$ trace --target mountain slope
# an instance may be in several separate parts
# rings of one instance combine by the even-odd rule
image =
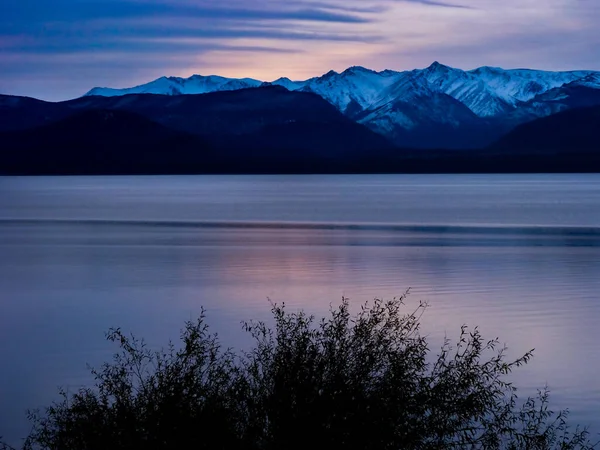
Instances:
[[[201,137],[173,130],[131,112],[108,110],[91,110],[79,112],[58,122],[29,130],[0,133],[0,174],[126,174],[149,173],[367,173],[411,172],[422,173],[600,171],[600,149],[597,132],[600,126],[600,107],[568,111],[521,126],[493,147],[482,150],[402,150],[383,146],[377,147],[369,130],[346,119],[327,122],[295,122],[271,124],[250,133],[235,135],[214,135]]]
[[[586,153],[595,153],[600,160],[600,106],[572,109],[526,123],[519,126],[490,147],[493,150],[508,153],[563,153],[567,154]]]
[[[331,72],[325,76],[307,83],[303,90],[317,93],[327,100],[348,116],[367,126],[374,131],[387,137],[400,146],[429,148],[446,147],[477,147],[481,140],[473,137],[473,131],[478,127],[484,127],[484,121],[463,104],[431,84],[421,71],[405,72],[401,73],[392,71],[376,72],[360,67],[353,67],[340,74]]]
[[[419,74],[410,74],[403,77],[384,91],[382,96],[373,106],[357,116],[357,120],[380,134],[391,137],[394,141],[406,147],[455,148],[473,148],[480,146],[480,140],[476,135],[476,129],[484,126],[484,121],[477,116],[463,104],[446,94],[438,92],[423,82]],[[471,129],[470,133],[465,131]]]
[[[524,103],[521,107],[505,118],[511,120],[517,124],[523,123],[537,118],[544,117],[563,111],[570,109],[588,107],[600,105],[600,89],[595,87],[595,83],[587,80],[600,80],[600,76],[596,77],[588,77],[548,91],[535,97],[528,102]]]
[[[352,67],[341,73],[331,71],[321,77],[315,78],[307,81],[302,89],[303,91],[316,93],[327,100],[342,112],[351,117],[355,114],[369,108],[379,101],[384,90],[396,82],[401,77],[400,73],[391,71],[377,72],[361,67]]]
[[[0,132],[14,130],[23,130],[54,122],[70,115],[71,111],[65,107],[63,102],[56,103],[48,102],[31,98],[5,95],[0,95]]]
[[[529,101],[536,96],[549,90],[559,87],[587,76],[592,72],[581,71],[577,72],[552,72],[526,69],[504,70],[499,68],[484,67],[467,72],[484,86],[488,100],[479,98],[477,102],[468,101],[462,97],[462,93],[457,93],[455,98],[462,101],[480,116],[493,116],[506,112],[507,109],[496,111],[489,106],[496,102],[502,102],[513,107],[518,107],[520,103]]]
[[[342,122],[348,126],[361,127],[342,115],[330,104],[315,94],[296,91],[292,92],[280,86],[264,86],[258,88],[217,92],[201,95],[191,95],[171,96],[143,94],[112,97],[91,96],[65,102],[65,106],[74,109],[109,109],[131,111],[174,129],[195,134],[212,134],[235,135],[255,132],[267,126],[296,122],[319,123],[335,123]]]
[[[175,131],[153,122],[139,115],[125,111],[92,110],[81,112],[51,124],[28,130],[0,133],[0,143],[3,149],[0,158],[0,170],[4,173],[127,173],[136,169],[152,171],[157,170],[165,160],[166,155],[174,160],[189,158],[190,155],[200,155],[209,148],[208,144],[198,137]]]
[[[336,108],[317,95],[298,91],[292,92],[280,86],[266,86],[256,88],[197,95],[170,96],[150,94],[134,94],[110,97],[98,96],[90,96],[64,102],[53,103],[19,98],[15,102],[12,97],[0,96],[0,105],[4,105],[4,115],[13,117],[11,124],[5,126],[5,131],[36,127],[37,123],[31,124],[32,111],[44,110],[44,123],[58,122],[66,117],[83,111],[98,110],[124,111],[137,114],[171,129],[197,135],[231,136],[242,135],[259,132],[267,127],[286,125],[295,123],[332,125],[340,125],[350,130],[369,135],[374,142],[389,145],[385,138],[372,132],[341,114]],[[340,136],[340,141],[344,141],[344,136]]]
[[[158,173],[252,173],[338,170],[361,166],[361,162],[380,152],[389,153],[396,150],[386,139],[344,116],[326,101],[314,94],[288,91],[280,87],[273,86],[239,91],[173,97],[164,95],[142,94],[117,97],[90,97],[49,105],[59,112],[50,123],[37,128],[0,133],[0,174],[32,174],[73,173],[79,174]],[[29,113],[22,107],[18,112],[26,122]]]
[[[493,81],[491,77],[487,82],[481,79],[477,72],[467,72],[452,68],[435,62],[429,67],[422,70],[416,70],[412,72],[413,76],[422,79],[421,84],[427,84],[431,89],[449,96],[462,103],[476,115],[482,117],[494,116],[512,110],[514,102],[500,95],[490,86],[489,81]]]

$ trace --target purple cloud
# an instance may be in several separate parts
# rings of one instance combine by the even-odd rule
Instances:
[[[424,5],[442,7],[448,8],[471,9],[475,8],[472,6],[452,3],[440,1],[430,0],[396,0],[400,2],[405,2],[416,3]]]
[[[2,0],[0,6],[0,92],[59,99],[79,95],[95,85],[124,86],[145,82],[162,75],[188,76],[194,73],[221,73],[228,76],[250,76],[274,79],[280,76],[299,78],[322,74],[330,69],[342,70],[351,65],[361,65],[378,69],[390,68],[399,70],[425,66],[435,59],[464,69],[484,65],[554,69],[600,69],[600,3],[596,0],[448,0],[371,0],[366,4],[361,0],[90,0]]]

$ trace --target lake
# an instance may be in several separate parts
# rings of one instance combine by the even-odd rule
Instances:
[[[410,287],[409,306],[423,300],[431,304],[422,324],[433,343],[458,336],[462,324],[480,327],[485,338],[499,337],[515,357],[535,347],[535,359],[511,377],[525,396],[548,383],[554,408],[570,407],[572,421],[588,425],[594,433],[600,433],[600,239],[600,175],[371,175],[347,176],[6,177],[0,179],[0,435],[15,445],[28,432],[25,409],[43,406],[55,399],[58,385],[72,390],[91,382],[86,364],[97,365],[110,358],[114,348],[103,339],[108,328],[117,326],[147,339],[150,345],[158,347],[177,337],[182,324],[206,307],[209,324],[227,347],[246,348],[249,338],[241,331],[241,320],[269,319],[269,299],[321,315],[345,295],[354,306],[370,299],[397,297]]]

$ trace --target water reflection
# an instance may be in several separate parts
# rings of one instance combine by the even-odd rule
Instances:
[[[13,440],[27,431],[23,410],[48,403],[55,395],[57,385],[77,386],[90,381],[85,363],[98,364],[107,359],[112,349],[103,340],[104,331],[115,325],[145,337],[156,347],[177,336],[180,325],[206,307],[211,326],[228,346],[243,347],[249,344],[239,325],[241,320],[270,318],[267,298],[322,315],[345,294],[355,306],[374,297],[393,297],[412,287],[410,302],[429,301],[431,308],[424,318],[424,328],[434,343],[457,335],[461,324],[479,325],[486,337],[501,337],[514,357],[534,347],[537,353],[531,365],[515,374],[515,382],[529,392],[549,382],[556,406],[570,406],[574,420],[589,423],[600,432],[599,339],[600,293],[600,222],[591,210],[585,221],[569,223],[560,213],[547,208],[544,221],[532,226],[526,216],[520,225],[502,224],[503,210],[499,207],[486,223],[432,224],[417,216],[414,224],[392,222],[395,212],[372,224],[368,205],[356,222],[327,221],[323,211],[319,220],[295,223],[293,207],[279,224],[273,223],[274,213],[223,216],[202,214],[186,217],[187,207],[166,204],[180,192],[190,201],[199,188],[189,178],[185,183],[177,179],[164,195],[164,209],[175,208],[168,221],[145,217],[138,211],[128,212],[117,219],[101,209],[111,204],[102,192],[109,190],[117,209],[131,200],[147,205],[156,200],[154,187],[142,196],[142,187],[124,188],[128,184],[118,177],[113,185],[99,187],[98,181],[89,181],[92,187],[70,190],[58,178],[63,204],[71,206],[35,214],[32,205],[58,201],[55,196],[38,194],[31,186],[13,190],[16,197],[0,196],[0,273],[0,432]],[[473,197],[471,178],[460,189],[448,181],[406,183],[391,179],[389,188],[366,177],[365,186],[375,186],[372,202],[393,197],[391,193],[403,183],[404,202],[410,190],[427,199],[445,183],[454,191],[468,191],[458,209],[466,212]],[[518,183],[517,193],[527,185],[540,199],[543,189],[562,192],[562,203],[577,217],[583,217],[591,194],[600,203],[600,191],[554,179],[554,184]],[[68,218],[73,211],[81,211],[93,193],[101,210]],[[331,189],[343,193],[361,183],[341,181]],[[297,193],[313,205],[318,197],[310,187]],[[255,188],[255,192],[286,189],[270,181]],[[508,195],[506,180],[486,190]],[[236,196],[255,197],[236,180]],[[207,195],[196,202],[210,209]],[[577,192],[585,192],[583,203],[577,203]],[[305,211],[311,207],[294,197],[291,203],[302,203]],[[224,204],[235,205],[229,193]],[[310,181],[322,188],[323,180]]]

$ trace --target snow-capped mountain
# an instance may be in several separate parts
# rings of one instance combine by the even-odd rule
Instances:
[[[95,95],[108,97],[125,95],[130,94],[141,94],[145,93],[150,94],[175,95],[196,94],[202,94],[219,91],[237,90],[247,88],[257,87],[261,85],[261,81],[249,78],[237,79],[227,78],[213,75],[209,76],[194,75],[188,78],[172,77],[162,77],[149,83],[130,88],[120,89],[97,87],[89,91],[85,96],[91,96]]]
[[[418,80],[420,84],[428,86],[433,91],[444,93],[461,102],[477,115],[482,117],[490,115],[494,115],[502,113],[509,107],[509,103],[499,96],[483,81],[471,73],[456,69],[435,62],[426,69],[412,71],[411,74]]]
[[[542,93],[554,88],[561,86],[586,77],[594,73],[587,71],[553,72],[524,69],[506,70],[499,68],[487,67],[483,67],[469,72],[468,73],[480,80],[494,93],[509,103],[515,105],[519,102],[527,101]]]
[[[390,131],[399,126],[409,130],[430,122],[459,127],[462,123],[477,120],[477,116],[466,106],[449,95],[432,88],[429,84],[422,83],[420,74],[409,73],[398,75],[397,81],[385,88],[363,113],[358,116],[358,121],[370,126],[374,125],[385,134],[386,130]]]
[[[311,79],[306,82],[302,90],[315,93],[326,99],[341,111],[351,115],[359,111],[368,109],[376,104],[384,94],[385,90],[391,86],[402,77],[402,73],[391,71],[377,72],[356,66],[348,69],[341,73],[331,71],[321,77]]]
[[[393,85],[410,79],[417,90],[424,88],[449,95],[464,104],[480,117],[490,117],[505,113],[540,94],[573,82],[585,83],[589,87],[600,88],[600,76],[598,72],[586,71],[552,72],[524,69],[507,70],[493,67],[483,67],[468,71],[453,68],[434,62],[430,67],[403,72],[388,70],[378,72],[356,66],[339,73],[331,71],[322,76],[303,81],[293,81],[288,78],[280,78],[267,84],[281,85],[289,90],[302,90],[317,93],[344,112],[349,108],[353,113],[358,109],[365,110],[399,98],[389,96],[394,90]],[[168,95],[197,94],[219,91],[258,87],[265,82],[249,78],[233,79],[213,75],[209,76],[194,75],[188,78],[162,77],[149,83],[126,89],[94,88],[85,95],[115,96],[136,93],[148,93]]]
[[[356,66],[339,73],[332,70],[322,76],[302,81],[293,81],[287,78],[280,78],[270,83],[248,78],[236,79],[213,76],[194,75],[189,78],[163,77],[146,84],[127,89],[94,88],[85,95],[114,96],[137,93],[147,93],[169,95],[197,94],[257,87],[264,85],[279,85],[291,91],[312,92],[322,97],[347,116],[401,143],[403,131],[418,130],[432,130],[437,126],[445,129],[473,127],[478,123],[483,127],[493,121],[497,128],[501,120],[512,125],[556,112],[580,103],[581,91],[600,93],[600,72],[587,71],[551,72],[526,69],[505,70],[500,68],[486,67],[465,71],[435,62],[427,68],[401,72],[389,70],[379,72]],[[572,99],[567,102],[558,102],[562,97]],[[595,95],[591,103],[596,104]]]
[[[408,78],[416,90],[429,89],[435,92],[447,94],[464,104],[480,117],[489,117],[504,113],[524,102],[529,101],[537,95],[573,82],[586,80],[589,85],[600,88],[600,76],[598,72],[583,71],[567,72],[551,72],[522,69],[510,70],[488,67],[483,67],[470,71],[465,71],[453,68],[434,62],[430,67],[406,72],[397,72],[391,71],[375,72],[360,68],[350,68],[338,76],[333,71],[308,83],[306,88],[323,96],[342,110],[350,99],[364,99],[357,102],[366,109],[398,98],[390,93],[399,90],[394,88],[394,84],[404,84]],[[404,91],[406,101],[414,93]]]
[[[558,87],[551,89],[536,96],[521,105],[503,119],[511,121],[515,124],[523,123],[535,119],[558,113],[569,109],[589,107],[600,105],[600,73],[593,73],[584,77]]]
[[[590,72],[549,72],[519,69],[515,70],[507,70],[490,67],[483,67],[470,71],[463,71],[435,63],[428,68],[418,72],[435,88],[451,96],[464,104],[480,117],[492,117],[510,112],[522,103],[530,100],[540,94],[590,75]]]

